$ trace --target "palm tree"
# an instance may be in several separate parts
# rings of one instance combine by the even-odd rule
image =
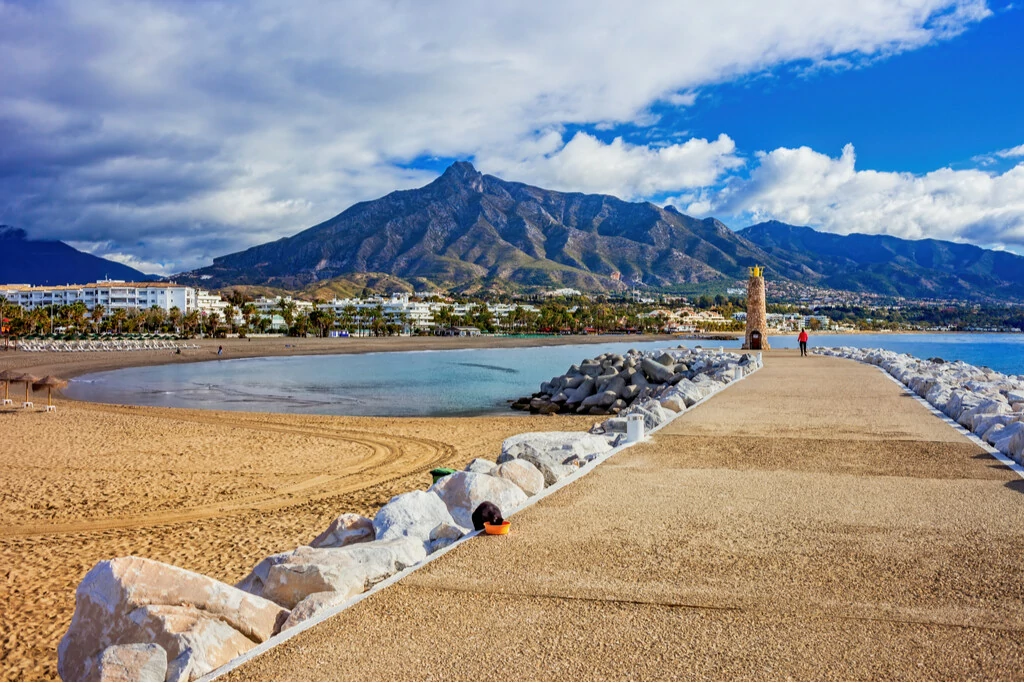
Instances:
[[[304,337],[307,335],[310,321],[308,315],[301,311],[294,319],[294,330],[295,336]]]
[[[253,321],[258,312],[256,306],[252,303],[245,303],[242,307],[242,313],[246,326],[251,328],[254,324]]]
[[[96,332],[99,333],[100,325],[106,313],[104,306],[100,304],[96,304],[91,311],[91,318]]]
[[[215,337],[220,323],[220,315],[215,312],[207,315],[207,323],[209,327],[210,333],[210,337]]]
[[[286,325],[286,327],[289,331],[294,321],[294,313],[295,305],[293,301],[287,301],[283,296],[278,298],[278,303],[277,307]]]
[[[200,314],[198,310],[193,310],[184,316],[182,320],[182,330],[186,336],[194,336],[196,328],[200,325]]]
[[[356,322],[358,311],[359,309],[353,304],[349,304],[342,308],[341,326],[351,332],[351,327],[356,326]]]
[[[228,305],[224,310],[225,322],[229,332],[234,332],[235,327],[234,320],[236,316],[236,308],[232,305]]]
[[[117,334],[121,334],[122,325],[126,322],[128,316],[126,309],[118,308],[111,314],[110,319],[111,327],[115,330]]]

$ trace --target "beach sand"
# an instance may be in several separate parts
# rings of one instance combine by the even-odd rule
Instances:
[[[429,469],[441,466],[461,467],[473,457],[497,458],[503,438],[526,430],[587,429],[594,417],[508,415],[471,418],[386,418],[307,416],[99,405],[58,399],[58,413],[0,410],[0,477],[0,677],[5,680],[56,679],[56,647],[73,614],[75,589],[84,574],[99,560],[126,555],[142,556],[194,570],[231,583],[238,581],[263,557],[310,542],[338,513],[353,512],[371,515],[394,495],[430,485]],[[228,357],[504,346],[624,341],[614,337],[543,339],[433,339],[413,338],[329,340],[208,340],[179,357],[167,352],[59,353],[0,352],[0,367],[66,377],[119,367],[213,359],[220,344]],[[11,385],[12,396],[18,397],[23,385]],[[650,341],[654,337],[631,337],[627,340]]]

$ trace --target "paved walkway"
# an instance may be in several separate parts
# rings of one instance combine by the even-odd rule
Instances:
[[[648,443],[626,451],[581,480],[515,517],[512,536],[470,541],[407,579],[234,671],[231,679],[343,680],[440,679],[1024,679],[1024,482],[931,414],[874,368],[843,360],[772,351],[762,371],[677,420]]]

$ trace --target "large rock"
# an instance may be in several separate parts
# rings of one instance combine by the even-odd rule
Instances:
[[[1015,422],[1007,425],[993,438],[992,445],[1003,454],[1008,456],[1012,456],[1011,443],[1015,437],[1024,432],[1024,423],[1020,422]]]
[[[465,535],[465,530],[456,524],[446,524],[440,524],[432,530],[426,548],[428,554],[431,554],[452,544]]]
[[[546,486],[550,486],[576,471],[579,463],[587,460],[589,456],[605,453],[612,448],[610,441],[604,436],[578,432],[533,432],[512,436],[504,441],[501,455],[498,459],[499,464],[516,459],[524,459],[538,468],[544,476]]]
[[[983,419],[987,416],[1008,414],[1011,410],[1010,406],[1004,402],[992,399],[987,399],[981,401],[976,405],[962,411],[958,417],[957,422],[968,429],[974,430],[975,418]]]
[[[538,454],[549,454],[564,461],[572,456],[583,458],[593,453],[602,453],[612,449],[607,438],[582,432],[528,432],[509,437],[503,442],[501,455],[498,459],[499,464],[527,455]]]
[[[598,393],[588,397],[581,402],[581,405],[585,407],[607,407],[612,405],[618,398],[618,394],[614,391],[609,390]]]
[[[641,362],[641,368],[644,374],[649,381],[659,384],[665,384],[672,380],[675,374],[671,368],[649,358],[644,358]]]
[[[498,477],[470,472],[457,472],[439,480],[428,490],[439,496],[444,502],[455,523],[468,529],[473,528],[472,513],[482,502],[491,502],[501,510],[503,516],[508,516],[526,502],[527,496],[518,486],[508,480]]]
[[[150,605],[133,610],[131,618],[139,631],[133,636],[145,642],[156,642],[166,648],[169,658],[166,676],[167,681],[192,681],[231,661],[253,647],[254,643],[222,621],[201,610],[186,606]]]
[[[275,634],[289,613],[276,604],[205,576],[156,561],[135,557],[124,557],[98,563],[84,577],[76,592],[76,606],[70,627],[58,646],[58,670],[63,680],[97,680],[99,654],[109,646],[153,642],[166,650],[170,668],[197,676],[208,672]]]
[[[319,612],[334,607],[340,606],[353,597],[343,592],[332,592],[328,591],[311,594],[302,599],[295,607],[282,627],[282,631],[292,628],[312,617]]]
[[[486,474],[490,473],[496,465],[496,463],[482,458],[476,458],[471,460],[464,469],[468,472],[472,472]]]
[[[588,378],[576,388],[565,392],[567,397],[566,402],[570,404],[578,404],[593,394],[596,387],[595,381],[591,378]]]
[[[349,513],[344,513],[331,522],[327,529],[311,542],[310,546],[316,548],[338,548],[354,543],[368,542],[374,540],[375,534],[372,520],[360,515]]]
[[[379,510],[373,521],[377,539],[384,540],[405,537],[417,538],[424,542],[428,541],[430,533],[439,523],[455,523],[444,502],[432,491],[414,491],[396,496]]]
[[[495,476],[510,481],[522,490],[526,496],[533,497],[545,488],[545,479],[543,474],[534,464],[522,459],[516,459],[498,465],[491,473]]]
[[[145,682],[165,682],[168,666],[167,652],[157,644],[148,644],[136,644],[114,645],[106,648],[98,655],[97,664],[98,680],[126,682],[136,681]]]
[[[670,391],[664,398],[679,397],[682,401],[685,408],[691,407],[703,398],[705,394],[700,387],[687,379],[681,379]],[[671,409],[681,412],[676,408]]]
[[[307,547],[297,548],[285,562],[274,565],[270,569],[264,590],[265,597],[290,608],[311,594],[321,592],[339,592],[351,597],[358,594],[407,567],[417,564],[426,558],[425,541],[429,540],[429,531],[427,539],[404,537],[351,545],[341,548],[318,549]]]

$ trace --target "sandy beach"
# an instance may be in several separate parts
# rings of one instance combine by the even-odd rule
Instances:
[[[91,404],[57,399],[58,413],[0,410],[0,431],[5,439],[0,455],[0,612],[0,679],[56,679],[56,647],[73,613],[75,588],[86,571],[102,559],[132,554],[167,562],[234,583],[264,556],[310,542],[338,513],[372,514],[393,495],[430,485],[429,469],[440,466],[462,467],[472,457],[496,458],[502,439],[527,430],[586,429],[594,418],[517,414],[476,418],[364,418],[205,411]],[[221,344],[227,357],[347,353],[433,349],[652,341],[656,336],[655,337],[443,338],[205,340],[179,357],[170,352],[54,353],[0,352],[0,368],[70,377],[119,367],[212,360]]]

